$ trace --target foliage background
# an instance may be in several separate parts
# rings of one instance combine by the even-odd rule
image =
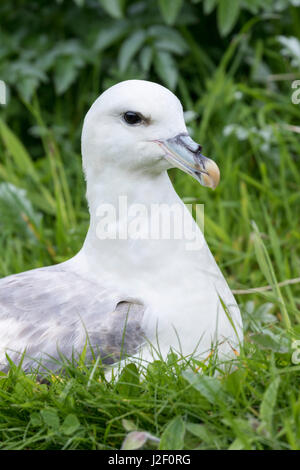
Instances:
[[[131,78],[149,79],[163,84],[174,91],[183,103],[190,132],[204,147],[205,153],[216,160],[221,170],[221,183],[214,193],[201,188],[195,181],[175,170],[169,173],[179,194],[188,201],[205,203],[205,234],[214,255],[233,289],[246,289],[269,285],[268,290],[236,295],[245,321],[245,355],[240,358],[237,374],[224,377],[223,392],[230,397],[230,405],[207,393],[204,384],[187,393],[187,382],[174,376],[174,363],[149,370],[146,383],[126,376],[133,387],[99,388],[99,376],[93,370],[90,395],[85,391],[89,374],[69,369],[70,376],[37,393],[38,386],[14,367],[9,378],[1,381],[0,429],[4,448],[118,448],[127,431],[142,427],[161,437],[160,448],[300,448],[300,407],[298,366],[292,363],[292,340],[299,338],[300,303],[299,274],[300,217],[299,129],[300,105],[292,103],[292,82],[300,78],[300,0],[64,0],[49,2],[45,0],[13,0],[0,3],[0,78],[8,84],[9,100],[0,110],[0,276],[65,260],[78,251],[85,236],[88,222],[80,155],[80,134],[84,115],[95,98],[111,84]],[[136,424],[122,422],[121,418],[133,414]],[[65,389],[72,390],[67,402],[60,401]],[[204,373],[211,377],[215,369],[202,365]],[[97,416],[100,404],[104,414]]]

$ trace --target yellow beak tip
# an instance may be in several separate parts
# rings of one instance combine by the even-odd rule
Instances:
[[[220,171],[216,163],[211,160],[210,161],[208,166],[207,164],[206,171],[207,169],[207,174],[202,174],[202,179],[205,186],[209,187],[214,190],[218,185],[220,180]]]

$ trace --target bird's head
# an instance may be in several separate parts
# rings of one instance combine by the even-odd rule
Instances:
[[[122,171],[158,173],[174,167],[178,167],[192,176],[203,185],[214,188],[218,185],[220,175],[218,167],[212,160],[202,155],[201,146],[192,140],[188,135],[184,120],[182,105],[176,96],[167,89],[160,85],[152,82],[140,80],[128,80],[113,86],[104,92],[94,103],[85,117],[82,136],[82,146],[83,164],[86,174],[90,173],[97,174],[107,167],[116,172]]]

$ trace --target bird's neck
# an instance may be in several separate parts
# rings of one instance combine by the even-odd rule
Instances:
[[[154,204],[163,204],[161,203],[171,204],[180,201],[172,185],[167,172],[153,173],[136,173],[120,171],[116,174],[112,174],[109,170],[99,178],[95,176],[87,180],[87,198],[89,206],[91,222],[91,228],[99,222],[99,214],[105,205],[110,205],[115,208],[117,221],[125,215],[119,206],[120,199],[124,201],[126,198],[126,203],[129,209],[132,205],[141,204],[148,208]]]
[[[186,240],[176,233],[178,220],[184,215],[189,219],[190,230],[195,230],[195,224],[190,213],[176,193],[166,172],[156,175],[142,175],[138,178],[128,175],[119,175],[114,179],[108,173],[105,178],[87,178],[87,196],[90,212],[90,226],[82,249],[79,254],[88,271],[101,274],[105,272],[108,276],[112,272],[123,280],[127,278],[149,283],[148,279],[142,279],[159,271],[162,276],[164,268],[169,271],[170,267],[176,262],[176,272],[181,262],[185,263],[189,258],[194,262],[194,255],[186,250],[186,244],[192,239]],[[203,235],[196,227],[197,233]]]

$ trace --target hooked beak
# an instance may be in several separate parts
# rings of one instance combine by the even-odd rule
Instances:
[[[202,185],[215,189],[219,183],[220,177],[220,172],[216,163],[212,160],[206,157],[201,154],[202,147],[191,139],[187,133],[181,133],[170,139],[164,140],[158,140],[156,141],[166,153],[165,157],[174,165],[194,177]]]

